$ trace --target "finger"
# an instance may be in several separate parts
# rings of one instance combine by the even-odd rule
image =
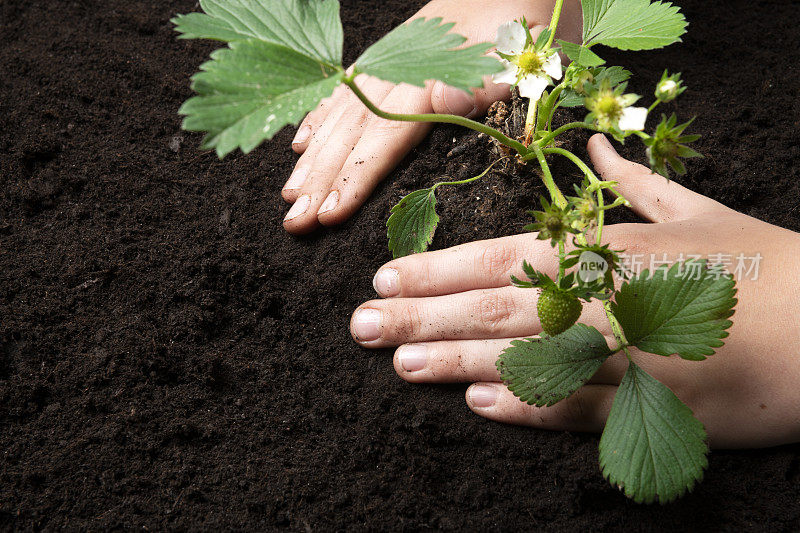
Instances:
[[[355,340],[363,346],[373,348],[385,347],[408,343],[442,340],[503,338],[523,336],[541,333],[541,328],[536,307],[539,290],[504,287],[496,289],[475,290],[445,296],[429,298],[396,298],[366,302],[355,311],[351,320],[351,332]],[[599,300],[584,304],[580,322],[597,327],[604,334],[611,331]]]
[[[320,223],[327,225],[339,224],[351,216],[367,198],[378,184],[414,146],[420,142],[431,128],[431,123],[401,122],[386,120],[374,115],[369,115],[362,135],[332,184],[329,198],[318,214]],[[387,95],[379,107],[388,112],[414,114],[431,113],[429,87],[423,89],[403,85],[394,87]]]
[[[509,286],[511,274],[525,279],[522,269],[523,260],[527,260],[535,269],[551,275],[556,273],[558,261],[557,251],[546,241],[537,240],[534,233],[473,242],[442,250],[411,255],[391,261],[379,269],[373,280],[374,289],[381,297],[400,297],[434,296],[476,289]]]
[[[613,385],[586,385],[568,398],[549,407],[536,407],[523,402],[503,385],[499,383],[476,383],[469,388],[466,393],[467,404],[476,414],[498,422],[530,426],[544,429],[589,432],[601,432],[609,413],[617,387]]]
[[[314,155],[311,162],[305,164],[310,165],[307,178],[298,192],[298,198],[286,215],[283,224],[286,230],[294,234],[303,234],[318,227],[317,212],[329,194],[332,182],[361,136],[365,117],[368,111],[364,106],[352,103],[338,119],[336,126],[326,140],[321,152]],[[312,150],[310,149],[305,153],[310,154]]]
[[[434,113],[439,113],[459,115],[471,118],[484,114],[491,104],[499,100],[508,100],[510,96],[510,86],[506,84],[495,84],[488,75],[484,80],[483,88],[478,88],[469,93],[447,85],[440,81],[435,82],[431,91],[431,105]]]
[[[319,105],[315,109],[308,113],[300,125],[292,141],[292,148],[296,153],[301,154],[306,150],[313,135],[319,128],[330,113],[332,109],[336,109],[336,103],[340,101],[345,94],[345,87],[341,85],[336,88],[331,96],[322,100]]]
[[[283,219],[283,226],[289,233],[302,234],[311,231],[318,226],[317,219],[317,211],[328,196],[332,180],[331,173],[336,173],[352,150],[361,131],[361,123],[364,117],[364,112],[361,108],[352,107],[340,117],[329,139],[325,144],[324,156],[315,157],[310,166],[307,177],[298,191],[296,200]]]
[[[287,231],[294,234],[302,234],[307,233],[318,227],[317,213],[330,192],[331,184],[362,135],[368,111],[354,96],[340,114],[331,115],[328,120],[335,123],[331,131],[325,138],[315,139],[300,159],[291,179],[295,179],[302,172],[302,183],[296,191],[295,203],[285,216],[283,224]],[[380,80],[372,79],[372,84],[365,83],[379,103],[382,98],[382,90],[388,90]]]
[[[338,124],[339,120],[344,114],[351,102],[343,95],[334,101],[335,105],[328,113],[320,125],[314,130],[309,143],[298,160],[290,176],[286,182],[281,192],[282,196],[287,202],[294,203],[299,196],[300,191],[306,182],[314,161]]]
[[[653,174],[648,168],[622,158],[603,134],[596,134],[588,141],[588,151],[594,166],[604,179],[618,181],[617,190],[631,202],[633,210],[638,214],[654,222],[665,222],[692,218],[701,214],[707,214],[711,211],[726,209],[722,204],[687,189],[674,181],[668,180],[657,174]]]
[[[446,383],[488,381],[501,381],[496,363],[501,353],[510,346],[511,339],[485,339],[479,340],[442,341],[400,345],[394,353],[394,367],[399,376],[405,380],[414,383]],[[589,382],[619,385],[614,357],[607,360],[610,367],[607,371],[601,368]],[[613,346],[615,342],[613,336],[608,336],[605,341]],[[603,381],[609,378],[613,381]]]
[[[330,104],[330,109],[323,122],[313,133],[306,148],[296,164],[295,168],[283,188],[282,195],[287,202],[294,203],[301,194],[301,190],[308,182],[315,162],[321,157],[326,159],[329,143],[337,143],[346,140],[352,144],[357,141],[363,129],[363,118],[366,114],[363,105],[349,88],[341,87],[339,94]],[[393,86],[376,78],[364,77],[358,78],[364,89],[376,103],[380,103]],[[346,131],[339,130],[339,136],[333,136],[339,125],[343,120],[347,123],[350,129]],[[361,124],[355,124],[352,117],[361,117]],[[321,175],[330,184],[332,175]]]

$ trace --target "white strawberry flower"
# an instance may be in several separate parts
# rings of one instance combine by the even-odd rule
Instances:
[[[506,83],[517,86],[521,96],[528,98],[532,101],[538,100],[543,92],[553,79],[560,79],[562,75],[561,61],[558,53],[549,48],[545,50],[539,50],[529,37],[529,31],[520,22],[512,21],[502,25],[497,29],[496,48],[505,69],[492,77],[495,83]]]
[[[618,128],[623,131],[633,131],[631,130],[642,131],[644,128],[648,112],[647,108],[641,107],[627,107],[622,109],[620,117],[618,121]]]
[[[590,113],[589,118],[593,120],[597,127],[604,131],[608,131],[614,129],[624,131],[640,131],[644,129],[649,109],[642,107],[634,107],[632,106],[640,97],[633,94],[623,94],[625,84],[613,89],[605,83],[600,88],[587,98],[585,104]]]

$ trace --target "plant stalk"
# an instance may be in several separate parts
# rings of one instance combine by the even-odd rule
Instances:
[[[507,157],[503,157],[493,162],[481,173],[473,177],[461,180],[455,181],[441,182],[437,183],[432,186],[432,190],[434,190],[440,186],[460,185],[469,183],[477,180],[485,176],[491,169],[494,165],[500,161],[507,159]]]
[[[577,128],[582,128],[591,130],[595,131],[599,131],[597,128],[584,122],[572,122],[564,125],[558,128],[551,133],[536,142],[542,147],[545,147],[554,139],[559,135],[569,130]]]
[[[535,142],[532,146],[543,173],[542,180],[550,194],[552,202],[556,204],[558,207],[563,208],[567,206],[567,200],[555,184],[544,154],[541,148]]]
[[[493,137],[501,143],[515,150],[523,157],[529,153],[529,149],[520,142],[510,138],[497,130],[481,123],[461,116],[442,114],[400,114],[387,112],[380,109],[357,87],[352,76],[345,77],[343,81],[366,106],[371,112],[380,117],[389,120],[412,122],[429,122],[454,124],[466,127]]]
[[[563,2],[565,0],[556,0],[553,13],[551,19],[549,26],[550,33],[549,38],[544,48],[547,49],[551,46],[554,39],[562,8]]]

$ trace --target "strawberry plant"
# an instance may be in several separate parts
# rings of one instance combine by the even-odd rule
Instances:
[[[220,40],[228,45],[215,51],[191,81],[196,94],[180,108],[186,130],[207,132],[202,145],[223,157],[238,148],[246,154],[289,124],[295,124],[338,86],[345,85],[374,113],[387,120],[459,124],[488,136],[502,147],[502,160],[536,167],[547,193],[528,228],[558,250],[557,275],[552,277],[523,264],[525,279],[511,278],[516,287],[540,289],[537,308],[543,335],[512,342],[496,362],[505,384],[524,402],[547,407],[568,398],[586,383],[609,357],[621,353],[629,364],[615,397],[598,449],[602,475],[636,502],[669,502],[681,496],[702,478],[708,451],[704,427],[675,395],[633,361],[632,348],[656,357],[675,357],[702,362],[724,343],[736,303],[733,277],[702,261],[687,261],[630,276],[621,266],[620,253],[602,242],[605,211],[628,203],[611,181],[601,180],[580,158],[557,143],[559,136],[577,128],[608,133],[621,143],[631,136],[643,141],[653,174],[686,173],[682,159],[700,156],[687,145],[699,137],[683,133],[690,123],[677,124],[677,116],[663,117],[651,135],[645,132],[645,121],[659,104],[676,99],[685,89],[679,75],[665,72],[655,89],[653,102],[647,107],[636,106],[641,97],[626,91],[629,72],[618,66],[608,66],[593,48],[599,44],[624,50],[653,50],[679,41],[687,25],[677,6],[646,0],[581,0],[583,15],[582,41],[574,43],[554,39],[563,1],[557,0],[549,26],[534,38],[525,20],[507,22],[498,29],[496,42],[460,48],[466,39],[449,31],[453,27],[439,19],[416,19],[395,29],[366,50],[347,71],[342,64],[343,34],[337,0],[200,0],[202,11],[174,18],[180,37]],[[382,111],[359,88],[355,77],[362,73],[395,83],[423,86],[428,80],[440,80],[465,92],[482,85],[483,75],[493,75],[495,81],[512,84],[528,103],[523,134],[515,138],[489,125],[458,116],[441,114],[401,114]],[[474,181],[488,176],[491,166],[475,178],[442,182],[407,195],[392,209],[387,224],[390,249],[395,257],[427,250],[438,224],[435,190]],[[548,159],[566,157],[585,177],[572,196],[565,196],[554,182]],[[579,322],[584,303],[599,299],[614,333],[611,343],[595,328]],[[554,127],[553,117],[560,108],[586,108],[585,119]],[[569,66],[562,66],[559,51],[571,59]],[[494,57],[485,54],[494,46]]]

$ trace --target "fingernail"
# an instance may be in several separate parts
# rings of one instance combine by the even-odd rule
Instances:
[[[327,197],[318,211],[318,214],[322,214],[329,211],[333,210],[337,206],[339,199],[339,191],[332,191]]]
[[[309,173],[308,169],[303,167],[295,169],[286,183],[283,188],[285,190],[289,190],[300,189],[304,184]]]
[[[444,105],[451,114],[469,117],[473,116],[477,111],[477,106],[473,97],[465,92],[454,88],[449,87],[444,90],[443,101]]]
[[[302,126],[297,132],[292,142],[293,145],[297,144],[301,144],[308,140],[311,133],[311,127],[307,124]]]
[[[428,357],[427,354],[427,348],[422,345],[411,344],[409,345],[404,345],[398,348],[397,353],[399,361],[403,369],[408,372],[414,372],[422,370],[426,366]]]
[[[381,268],[376,274],[373,279],[373,287],[378,294],[383,297],[389,297],[396,296],[399,292],[399,274],[397,270],[393,268]]]
[[[293,219],[305,213],[309,206],[311,201],[310,195],[304,195],[299,197],[287,213],[283,221],[288,221]]]
[[[352,331],[357,340],[361,342],[365,342],[377,340],[380,336],[381,330],[381,312],[375,309],[361,309],[356,312],[352,321]]]
[[[487,408],[492,406],[495,404],[497,393],[494,387],[483,385],[474,385],[469,390],[469,397],[472,406],[478,408]]]

